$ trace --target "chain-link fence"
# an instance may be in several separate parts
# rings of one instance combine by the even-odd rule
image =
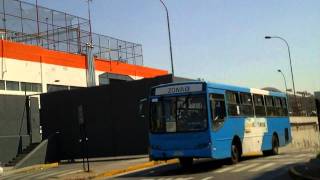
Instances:
[[[311,94],[299,94],[297,93],[296,97],[292,94],[288,94],[288,103],[290,115],[295,116],[316,116],[317,114],[316,104],[315,97]]]
[[[62,12],[54,10],[17,0],[0,0],[0,33],[3,39],[29,44],[41,46],[48,49],[79,54],[86,53],[86,47],[87,43],[90,43],[90,24],[89,20]],[[94,56],[103,59],[118,60],[127,63],[139,65],[143,65],[142,46],[134,43],[121,40],[103,35],[92,33],[92,40]]]

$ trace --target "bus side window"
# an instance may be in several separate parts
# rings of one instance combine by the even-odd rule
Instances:
[[[279,97],[273,97],[274,103],[274,110],[275,116],[279,116],[277,117],[282,116],[283,116],[282,113],[283,115],[282,111],[281,98]]]
[[[252,97],[250,93],[240,93],[240,97],[241,101],[240,111],[242,116],[253,116],[254,112],[253,114],[253,108]]]
[[[228,115],[231,116],[239,116],[240,114],[240,108],[239,104],[240,106],[239,94],[237,92],[233,92],[229,91],[226,93],[227,99],[228,111]]]
[[[225,120],[226,116],[226,112],[224,95],[222,94],[210,94],[210,103],[212,122],[212,129],[215,130],[216,130],[222,126]]]
[[[266,115],[266,113],[264,103],[263,97],[262,95],[254,94],[253,97],[254,98],[255,112],[256,117],[265,117]]]
[[[267,116],[275,116],[274,109],[274,105],[272,96],[265,96],[266,107],[267,111]]]
[[[286,98],[281,98],[282,109],[283,115],[284,116],[288,116],[288,112]]]

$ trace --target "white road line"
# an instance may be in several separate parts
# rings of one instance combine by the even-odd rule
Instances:
[[[263,159],[273,159],[286,158],[290,156],[288,155],[274,155],[272,156],[266,157]]]
[[[277,163],[267,163],[267,164],[260,166],[256,168],[254,168],[248,171],[251,172],[255,172],[259,171],[263,169],[265,169],[272,166],[276,164]]]
[[[287,162],[288,160],[297,162],[307,160],[304,158],[289,158],[285,159],[264,159],[254,160],[250,160],[251,163],[255,163],[259,162],[260,163],[275,162],[279,163],[283,162]]]
[[[13,174],[11,175],[5,176],[5,179],[14,180],[29,178],[31,178],[45,174],[47,174],[48,172],[52,172],[55,170],[43,170],[41,171],[28,172],[24,173]]]
[[[21,179],[24,177],[26,177],[28,174],[29,173],[21,173],[17,174],[13,174],[5,177],[4,179],[12,180]],[[30,175],[30,172],[29,174]]]
[[[298,158],[303,158],[301,157],[308,158],[314,157],[317,155],[313,154],[307,153],[309,154],[302,154],[295,156]]]
[[[317,155],[315,154],[307,154],[308,157],[315,157]]]
[[[309,156],[306,154],[300,154],[296,156],[295,157],[295,158],[299,158]]]
[[[240,166],[244,166],[242,165],[237,164],[237,165],[230,166],[217,170],[213,171],[217,173],[222,173],[236,168]]]
[[[241,171],[249,169],[258,165],[260,164],[258,163],[252,163],[254,164],[249,164],[249,165],[238,168],[230,172],[241,172]]]
[[[72,171],[62,174],[56,176],[56,177],[60,177],[72,174],[74,173],[83,172],[83,170],[76,170]]]
[[[45,174],[47,175],[41,176],[43,175],[39,176],[36,176],[35,180],[36,179],[45,179],[49,177],[52,177],[56,175],[70,171],[73,171],[69,169],[69,170],[58,171],[50,173]]]
[[[183,178],[184,177],[180,178],[176,178],[175,180],[188,180],[195,179],[193,177],[189,177]]]
[[[296,161],[290,161],[286,162],[284,162],[281,164],[287,165],[297,163]]]
[[[44,175],[48,173],[48,171],[45,171],[37,173],[31,175],[27,175],[26,173],[25,178],[32,179],[38,176],[40,176]]]
[[[214,178],[212,176],[210,177],[206,177],[200,180],[208,180]]]

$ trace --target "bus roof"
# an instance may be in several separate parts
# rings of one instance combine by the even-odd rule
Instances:
[[[188,81],[184,82],[172,83],[163,84],[156,86],[153,87],[154,89],[157,88],[169,86],[174,85],[193,84],[197,84],[201,83],[206,84],[208,88],[222,89],[232,91],[244,92],[258,94],[265,95],[269,95],[282,97],[286,97],[286,94],[282,92],[269,91],[255,88],[251,88],[238,86],[225,84],[221,83],[216,83],[200,81]]]

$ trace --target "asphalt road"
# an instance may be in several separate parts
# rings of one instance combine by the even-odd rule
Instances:
[[[116,177],[114,178],[121,179],[130,179],[153,180],[188,180],[195,179],[199,180],[222,179],[280,179],[282,180],[291,179],[288,173],[289,167],[309,161],[312,158],[316,156],[316,154],[311,152],[287,152],[279,155],[266,157],[262,156],[248,157],[244,158],[241,162],[235,165],[228,165],[227,161],[219,160],[214,161],[212,160],[200,160],[196,161],[192,168],[188,169],[183,169],[177,164],[167,165],[155,168],[137,172]]]
[[[70,168],[66,168],[62,170],[58,168],[53,168],[49,169],[41,171],[36,171],[21,173],[14,174],[6,176],[0,176],[0,180],[27,180],[44,179],[60,179],[64,176],[71,174],[82,172],[82,170]]]
[[[241,162],[236,165],[229,165],[227,161],[219,160],[214,161],[212,160],[197,160],[191,169],[182,169],[178,164],[164,165],[154,168],[138,171],[137,172],[119,176],[112,178],[121,179],[164,180],[189,180],[193,179],[198,180],[222,179],[226,180],[233,179],[279,179],[283,180],[290,179],[288,172],[288,168],[291,166],[303,163],[308,161],[312,158],[316,156],[316,153],[308,152],[295,152],[285,151],[279,155],[265,157],[261,156],[249,157],[244,158]],[[82,172],[82,164],[80,163],[72,165],[62,165],[56,168],[52,168],[44,170],[21,173],[4,176],[0,176],[0,180],[10,180],[31,179],[66,179],[66,175],[74,175]],[[111,163],[109,162],[100,162],[103,163]],[[121,162],[126,164],[126,162],[121,161]]]

